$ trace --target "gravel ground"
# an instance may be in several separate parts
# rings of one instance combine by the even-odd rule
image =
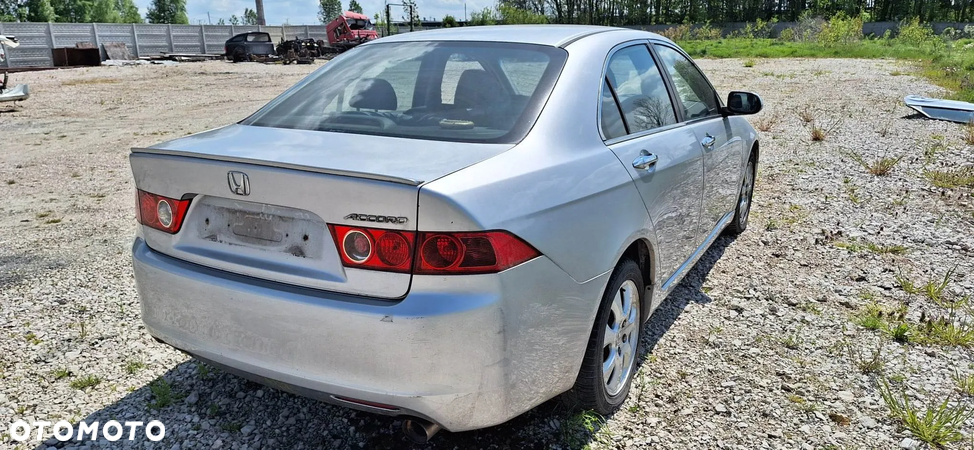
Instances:
[[[721,92],[742,88],[762,94],[767,108],[751,122],[773,125],[763,133],[761,163],[750,230],[736,239],[721,238],[655,314],[644,332],[646,353],[627,404],[604,422],[553,400],[501,426],[475,432],[438,434],[431,448],[566,448],[587,445],[598,448],[920,448],[890,417],[876,385],[886,377],[894,390],[906,390],[915,404],[932,405],[947,398],[974,407],[972,399],[955,392],[954,374],[974,374],[974,351],[969,347],[897,342],[882,332],[866,329],[853,321],[868,304],[907,305],[905,320],[913,324],[945,312],[924,295],[904,292],[896,276],[921,284],[950,276],[942,297],[952,299],[974,294],[974,204],[970,190],[935,188],[924,178],[924,171],[972,165],[974,147],[964,143],[962,126],[916,118],[901,102],[906,94],[939,95],[939,89],[909,74],[912,68],[890,61],[828,60],[757,60],[750,69],[739,59],[699,61]],[[128,149],[240,120],[313,68],[208,62],[165,67],[112,67],[13,74],[13,81],[30,83],[33,97],[18,108],[0,105],[0,421],[0,433],[14,420],[161,420],[168,431],[163,442],[138,441],[145,448],[404,448],[398,420],[334,407],[257,385],[205,366],[151,339],[141,324],[129,253],[135,225]],[[884,156],[903,157],[887,176],[870,175],[853,155],[870,162]],[[883,369],[865,374],[859,366],[878,350]],[[953,448],[974,447],[974,420],[968,420],[962,429],[966,440]],[[823,143],[810,140],[813,125],[829,131]],[[0,447],[13,449],[18,444],[3,434]],[[102,441],[83,445],[108,448],[117,444]]]

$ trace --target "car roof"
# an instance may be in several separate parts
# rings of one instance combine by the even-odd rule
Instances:
[[[577,25],[510,25],[457,27],[398,34],[375,41],[384,43],[395,42],[428,41],[475,41],[520,43],[546,45],[560,47],[594,34],[609,32],[630,31],[639,31],[631,29],[601,26]],[[644,32],[648,37],[661,37],[654,33]]]

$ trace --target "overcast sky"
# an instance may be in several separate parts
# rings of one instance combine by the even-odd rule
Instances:
[[[317,16],[318,8],[318,0],[264,0],[265,19],[268,25],[278,25],[287,22],[293,25],[304,24],[318,24]],[[242,16],[244,8],[255,8],[254,0],[187,0],[187,10],[191,24],[208,23],[207,12],[209,12],[210,22],[214,24],[221,18],[228,19],[232,15]],[[466,3],[468,17],[472,11],[478,11],[487,6],[492,6],[494,2],[490,0],[417,0],[418,15],[429,19],[440,19],[449,13],[461,21],[464,16],[464,3]],[[384,8],[385,0],[358,0],[362,6],[364,13],[371,17],[376,13],[381,13]],[[144,17],[151,0],[135,0]],[[402,7],[393,7],[393,17],[404,17]],[[347,9],[349,0],[342,0],[343,7]],[[388,0],[394,3],[400,0]]]

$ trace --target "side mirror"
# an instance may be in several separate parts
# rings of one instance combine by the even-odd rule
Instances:
[[[727,115],[748,115],[755,114],[761,111],[763,105],[760,97],[756,94],[750,92],[738,91],[731,91],[728,95],[727,106],[724,108]]]

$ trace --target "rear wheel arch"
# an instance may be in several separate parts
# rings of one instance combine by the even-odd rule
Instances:
[[[653,254],[651,245],[646,239],[640,238],[632,242],[623,253],[621,257],[615,266],[617,268],[627,260],[631,260],[637,263],[641,272],[644,285],[644,291],[641,297],[641,312],[643,321],[647,320],[650,309],[652,300],[652,295],[646,295],[646,291],[655,284],[656,260]]]

